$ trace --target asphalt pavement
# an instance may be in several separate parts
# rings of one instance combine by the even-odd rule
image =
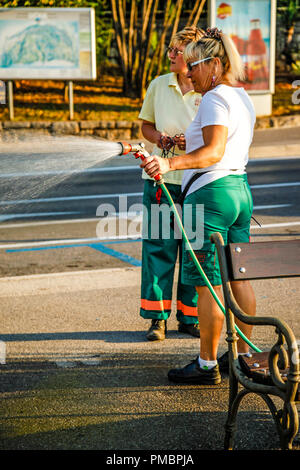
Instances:
[[[112,268],[108,266],[103,269],[6,277],[0,278],[1,316],[0,355],[1,368],[0,423],[0,450],[92,450],[105,452],[102,463],[111,464],[110,458],[135,455],[140,451],[148,451],[145,459],[149,465],[150,454],[155,456],[167,454],[184,455],[187,460],[190,453],[195,452],[193,464],[200,463],[201,451],[222,451],[228,399],[228,377],[224,373],[221,385],[212,387],[172,385],[167,378],[169,368],[185,365],[198,354],[199,340],[178,332],[174,309],[169,321],[166,341],[148,342],[144,336],[149,323],[139,317],[140,267]],[[264,401],[252,395],[244,399],[239,415],[236,450],[279,450],[279,442],[273,421]],[[259,315],[279,316],[290,324],[297,338],[300,338],[300,292],[298,279],[274,280],[253,283],[257,299]],[[300,156],[300,128],[291,128],[284,131],[276,129],[256,131],[250,158]],[[255,327],[252,342],[263,350],[269,349],[275,336],[272,330]],[[220,343],[220,355],[226,350],[225,328]],[[300,450],[300,435],[295,438],[295,449]],[[114,464],[127,464],[122,460]]]

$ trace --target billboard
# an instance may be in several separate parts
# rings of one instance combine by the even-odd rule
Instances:
[[[245,89],[250,92],[274,92],[274,62],[275,40],[275,24],[274,4],[273,0],[249,0],[246,2],[242,0],[231,0],[227,2],[215,0],[211,0],[211,22],[217,27],[230,36],[234,42],[244,62],[246,74],[246,80],[242,84]]]
[[[95,29],[95,19],[94,10],[90,8],[2,8],[0,12],[0,79],[54,79],[67,80],[96,79]]]

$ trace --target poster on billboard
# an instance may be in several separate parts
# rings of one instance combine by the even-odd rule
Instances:
[[[246,1],[238,0],[231,0],[227,2],[215,0],[211,0],[211,20],[212,26],[216,26],[231,37],[235,44],[243,60],[245,67],[246,79],[242,84],[245,89],[250,92],[273,92],[274,82],[274,56],[275,44],[274,21],[274,4],[273,0],[250,0]]]
[[[25,79],[50,79],[73,80],[96,79],[95,28],[95,17],[93,8],[2,8],[0,12],[0,79],[4,80]]]

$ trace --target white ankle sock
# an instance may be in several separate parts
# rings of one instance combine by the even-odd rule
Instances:
[[[212,368],[216,366],[217,364],[217,360],[208,361],[206,360],[201,359],[200,355],[199,357],[198,355],[198,361],[200,368],[205,369],[207,370]]]

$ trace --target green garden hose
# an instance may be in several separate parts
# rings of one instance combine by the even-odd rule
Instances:
[[[224,315],[226,315],[225,309],[223,305],[214,290],[200,264],[194,252],[188,239],[181,220],[180,216],[172,198],[164,182],[159,183],[163,190],[174,213],[177,223],[181,230],[184,240],[186,243],[196,267],[205,282],[205,283]],[[250,341],[240,330],[236,324],[235,326],[236,330],[239,335],[251,348],[257,352],[263,352],[253,344]]]
[[[188,239],[185,231],[179,214],[172,198],[166,186],[161,177],[158,173],[154,178],[161,187],[174,213],[175,218],[182,233],[184,239],[190,251],[193,260],[197,269],[204,280],[206,285],[223,313],[226,317],[226,312],[224,307],[220,301],[208,279],[199,262],[194,252]],[[135,158],[139,158],[143,161],[145,158],[151,155],[146,151],[144,143],[134,144],[130,144],[126,142],[118,142],[120,145],[120,155],[125,155],[131,152],[134,154]],[[240,337],[256,352],[263,352],[253,344],[250,341],[240,330],[235,324],[235,328]],[[154,281],[154,286],[157,293],[157,288],[158,286],[156,281]]]

